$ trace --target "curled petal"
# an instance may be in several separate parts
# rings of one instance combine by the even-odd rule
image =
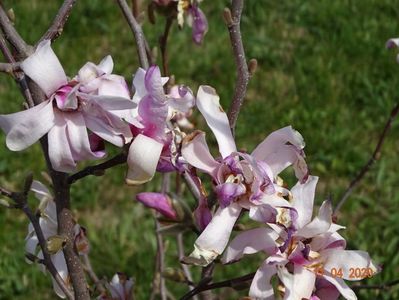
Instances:
[[[285,291],[284,300],[302,300],[303,298],[308,299],[311,297],[312,291],[315,285],[316,275],[312,272],[303,267],[298,265],[294,265],[294,274],[289,273],[286,268],[280,268],[278,271],[278,275],[285,287]]]
[[[295,234],[295,236],[301,236],[305,238],[311,238],[323,233],[327,232],[330,227],[332,223],[332,207],[330,201],[324,201],[321,206],[317,217],[313,219],[310,223],[299,229]]]
[[[19,151],[27,148],[37,141],[48,132],[54,125],[54,115],[52,103],[51,101],[46,101],[37,107],[32,108],[28,110],[8,115],[4,115],[0,116],[0,125],[3,130],[7,132],[6,143],[8,148],[13,151]]]
[[[136,72],[133,79],[133,85],[135,89],[135,93],[133,97],[133,101],[138,104],[143,97],[147,94],[147,92],[144,81],[145,76],[146,72],[144,69],[140,68],[136,71]]]
[[[275,299],[274,295],[274,291],[270,281],[273,276],[277,273],[277,269],[275,264],[271,264],[265,261],[257,271],[252,281],[251,286],[249,292],[249,296],[256,299],[271,300]]]
[[[128,156],[127,161],[129,169],[126,178],[126,183],[130,185],[136,185],[144,183],[150,181],[154,175],[156,170],[156,167],[158,163],[163,146],[162,144],[149,137],[140,134],[135,138],[130,147]]]
[[[225,207],[229,205],[240,196],[245,194],[246,193],[246,189],[244,185],[242,184],[231,183],[227,182],[229,183],[220,184],[216,186],[216,194],[221,206],[221,207]]]
[[[52,196],[50,192],[46,186],[40,182],[35,180],[32,183],[31,188],[31,192],[32,190],[35,194],[36,198],[37,198],[40,200],[48,199],[52,199]]]
[[[357,300],[357,296],[356,295],[353,291],[345,282],[342,278],[338,278],[334,277],[335,278],[328,276],[323,276],[323,278],[335,286],[336,288],[345,299],[350,300]]]
[[[205,15],[202,11],[198,6],[192,6],[189,11],[189,15],[190,13],[192,17],[192,36],[193,40],[197,45],[201,44],[205,35],[208,30],[208,23]]]
[[[228,157],[231,153],[236,152],[236,146],[230,128],[228,119],[226,114],[220,105],[219,101],[219,97],[216,93],[215,89],[209,86],[200,86],[198,90],[196,103],[198,108],[215,136],[219,146],[219,150],[223,158]]]
[[[70,288],[71,283],[70,285],[69,275],[64,255],[62,251],[60,251],[50,257],[54,265],[64,282],[66,282],[67,287]],[[53,288],[56,294],[61,298],[66,298],[65,294],[64,293],[57,283],[54,278],[52,278],[53,284]]]
[[[303,185],[299,182],[293,187],[291,191],[293,198],[292,206],[295,208],[298,213],[297,226],[298,228],[302,228],[311,221],[313,209],[314,199],[316,187],[318,181],[318,177],[313,176],[309,176],[308,180]]]
[[[98,68],[105,74],[111,74],[112,70],[113,70],[114,64],[112,57],[110,55],[106,55],[108,56],[104,57],[98,65]]]
[[[233,203],[225,208],[219,208],[215,214],[211,221],[195,242],[194,246],[194,250],[190,255],[183,260],[187,263],[205,266],[209,264],[218,256],[223,252],[227,245],[234,225],[241,212],[241,208],[239,204]]]
[[[220,165],[211,155],[205,139],[205,133],[200,131],[196,131],[191,134],[186,136],[183,141],[182,146],[182,155],[187,162],[191,165],[211,175],[215,172],[216,168]]]
[[[35,51],[35,52],[22,62],[21,67],[25,74],[38,84],[48,97],[52,95],[56,90],[67,83],[67,78],[65,73],[57,57],[51,48],[51,44],[50,40],[45,40],[40,42]]]
[[[121,76],[112,74],[110,75],[100,77],[101,81],[98,88],[98,95],[108,96],[112,96],[117,97],[126,98],[130,100],[130,94],[129,89],[124,78]]]
[[[232,240],[224,253],[222,260],[223,263],[229,263],[241,259],[243,255],[248,254],[253,254],[258,252],[263,251],[269,254],[274,253],[277,249],[275,240],[279,237],[277,233],[272,230],[272,229],[264,227],[260,227],[243,232],[238,235]]]
[[[175,220],[177,217],[176,211],[174,209],[171,201],[167,195],[160,193],[148,192],[144,192],[136,195],[136,200],[142,203],[146,206],[154,209],[160,213],[167,218]]]

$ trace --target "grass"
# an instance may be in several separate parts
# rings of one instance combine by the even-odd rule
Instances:
[[[383,47],[387,39],[399,33],[399,2],[390,0],[336,1],[292,1],[246,1],[242,26],[247,57],[258,59],[259,67],[249,86],[247,97],[238,121],[236,137],[238,146],[251,150],[271,131],[290,124],[302,133],[307,143],[307,160],[314,175],[320,176],[317,197],[318,204],[329,195],[337,202],[350,181],[370,156],[396,98],[399,84],[398,66],[395,62],[396,51],[388,51]],[[123,271],[136,278],[137,299],[147,299],[153,271],[153,259],[156,247],[150,212],[132,201],[137,190],[123,186],[124,167],[119,167],[100,178],[86,178],[72,188],[73,204],[79,221],[87,227],[92,245],[91,258],[98,274],[109,278],[117,271]],[[399,272],[399,210],[399,176],[397,170],[399,142],[399,121],[395,120],[379,160],[351,196],[339,215],[339,223],[348,226],[345,235],[349,243],[347,248],[367,250],[383,267],[381,274],[363,282],[367,284],[379,284],[396,279]],[[104,55],[111,54],[115,62],[115,72],[124,75],[129,82],[138,65],[132,36],[114,1],[78,1],[61,37],[53,45],[68,74],[73,75],[87,61],[98,62]],[[220,95],[223,106],[227,108],[233,93],[235,70],[227,32],[220,14],[227,1],[204,1],[202,7],[209,19],[210,27],[203,46],[197,47],[191,42],[190,29],[186,27],[180,31],[173,27],[169,45],[170,67],[178,82],[188,84],[195,90],[200,83],[214,86]],[[49,277],[24,261],[24,238],[27,232],[27,220],[18,212],[0,208],[0,299],[53,299]],[[35,42],[46,29],[62,1],[4,1],[5,8],[13,7],[16,17],[15,26],[29,43]],[[45,166],[38,145],[19,153],[8,152],[1,134],[0,145],[0,185],[16,189],[24,175],[31,169],[38,179]],[[23,100],[14,82],[3,74],[0,78],[0,100],[1,114],[19,110]],[[250,257],[237,267],[216,268],[215,276],[220,279],[244,274],[255,270],[261,261],[260,257]],[[359,299],[399,299],[398,286],[388,290],[362,290]],[[150,44],[155,46],[162,31],[163,21],[159,16],[156,26],[145,23],[144,29]],[[174,238],[168,238],[168,266],[175,266],[175,251]],[[183,295],[184,287],[168,282],[175,295]],[[238,295],[226,290],[220,299],[235,299]],[[196,124],[204,130],[205,122],[196,114]],[[155,182],[142,188],[149,191],[155,189]],[[187,245],[195,238],[187,236]],[[207,135],[215,149],[215,141]]]

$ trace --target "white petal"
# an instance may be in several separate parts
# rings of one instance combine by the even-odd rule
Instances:
[[[318,177],[313,176],[309,176],[309,177],[306,183],[302,184],[299,182],[293,187],[291,191],[293,198],[292,206],[296,209],[298,214],[297,223],[297,228],[302,228],[311,221],[313,209],[316,186],[318,181]]]
[[[51,199],[52,197],[51,193],[45,185],[38,181],[34,180],[32,183],[31,187],[31,191],[35,192],[35,195],[38,199],[49,198]]]
[[[114,96],[124,98],[126,98],[130,100],[130,93],[127,85],[124,78],[122,76],[116,75],[108,75],[106,76],[102,76],[98,88],[98,95]]]
[[[316,235],[324,233],[328,231],[332,223],[332,207],[330,201],[324,201],[320,208],[318,216],[312,220],[312,222],[301,228],[296,232],[295,236],[299,236],[307,238],[311,238],[316,236]]]
[[[111,56],[110,55],[106,55],[108,56],[104,57],[102,61],[98,64],[98,68],[102,70],[105,74],[111,74],[112,71],[114,66],[113,60]]]
[[[144,69],[140,68],[139,68],[135,74],[133,80],[133,84],[135,88],[135,93],[133,97],[133,101],[138,104],[143,97],[147,94],[147,91],[145,85],[145,76],[146,72]]]
[[[357,300],[357,296],[356,295],[345,282],[343,279],[339,278],[335,278],[328,276],[323,276],[323,278],[333,284],[345,299],[350,300]]]
[[[257,271],[252,281],[249,292],[249,296],[257,299],[270,300],[274,300],[274,291],[272,286],[270,282],[272,277],[277,273],[276,265],[270,264],[265,261]]]
[[[285,291],[284,300],[296,300],[309,299],[312,293],[315,283],[316,276],[314,272],[309,271],[303,267],[298,265],[294,265],[294,274],[289,273],[285,267],[278,270],[278,275],[285,287]]]
[[[183,141],[182,146],[182,155],[187,162],[191,165],[207,173],[212,175],[217,167],[220,165],[211,155],[205,139],[205,133],[200,131],[196,131],[191,134],[186,136]]]
[[[88,129],[89,129],[94,133],[103,139],[109,142],[118,147],[122,147],[125,143],[125,139],[109,125],[99,118],[87,114],[86,113],[84,117],[85,119],[85,123]]]
[[[22,116],[17,116],[18,113],[12,115],[20,120],[23,115],[24,118],[20,123],[14,124],[8,133],[6,139],[6,143],[8,148],[13,151],[19,151],[24,149],[30,146],[37,141],[48,132],[54,125],[54,115],[52,103],[51,101],[46,101],[44,106],[39,110],[30,109],[24,112]],[[6,122],[9,124],[5,127],[9,126],[10,122]]]
[[[90,95],[85,97],[91,101],[94,101],[99,105],[105,110],[109,111],[116,110],[128,110],[138,107],[136,106],[138,105],[128,98],[111,95]]]
[[[227,157],[229,155],[233,152],[236,152],[236,146],[230,128],[229,122],[226,114],[220,105],[219,101],[219,97],[216,93],[215,89],[209,86],[200,86],[198,90],[196,103],[198,108],[215,136],[219,146],[219,150],[223,158]]]
[[[223,252],[227,245],[233,228],[236,221],[239,216],[242,209],[240,205],[235,202],[224,208],[219,207],[211,221],[195,242],[194,246],[194,250],[189,257],[185,258],[185,262],[198,265],[205,266],[212,262],[213,260]]]
[[[269,254],[274,253],[277,247],[275,240],[280,236],[270,228],[260,227],[243,232],[238,235],[231,241],[224,254],[222,260],[223,263],[227,263],[241,259],[243,255],[248,254],[252,254],[256,253],[260,251],[264,251]]]
[[[67,83],[67,78],[63,69],[57,57],[51,48],[51,44],[50,40],[43,40],[37,47],[34,53],[21,63],[21,68],[25,74],[38,84],[48,97],[53,94],[56,90]]]
[[[68,282],[69,281],[68,277],[69,277],[68,271],[64,255],[62,251],[60,251],[54,255],[51,256],[54,265],[64,282]],[[65,294],[59,286],[57,282],[52,278],[53,284],[53,288],[56,294],[61,298],[66,298]],[[69,287],[68,283],[67,286]]]
[[[133,141],[130,147],[128,156],[127,161],[129,169],[126,178],[126,183],[130,185],[134,185],[141,184],[147,182],[151,180],[155,173],[156,169],[163,146],[162,144],[153,139],[146,136],[139,134]]]

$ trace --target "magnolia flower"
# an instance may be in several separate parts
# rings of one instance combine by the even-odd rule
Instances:
[[[153,66],[146,70],[139,68],[134,77],[133,84],[136,91],[133,100],[138,106],[134,111],[134,116],[141,126],[132,126],[132,132],[136,136],[130,147],[127,161],[129,168],[126,178],[126,183],[132,185],[141,184],[151,180],[154,175],[161,156],[170,156],[171,148],[174,142],[173,135],[173,131],[169,128],[168,123],[173,116],[178,112],[183,113],[188,112],[194,104],[194,98],[190,90],[184,87],[180,87],[176,98],[165,94],[163,86],[169,79],[166,77],[162,77],[158,66]]]
[[[296,230],[288,234],[285,230],[281,230],[277,225],[270,224],[270,228],[257,228],[239,234],[232,241],[224,254],[222,261],[228,263],[238,260],[245,254],[252,254],[263,250],[269,256],[257,271],[250,287],[249,295],[257,299],[273,299],[274,292],[271,283],[271,278],[276,274],[284,286],[284,299],[296,300],[309,299],[314,293],[314,299],[319,295],[323,295],[324,299],[337,299],[340,293],[347,299],[353,300],[357,299],[355,294],[346,284],[343,280],[361,280],[363,275],[353,276],[350,270],[367,270],[367,276],[373,275],[379,270],[371,260],[367,252],[350,250],[345,250],[346,242],[342,236],[336,232],[344,227],[332,223],[332,209],[330,201],[325,201],[322,205],[317,216],[311,221],[315,189],[318,178],[311,176],[305,184],[298,183],[292,190],[293,201],[292,206],[298,212],[298,217],[295,221]]]
[[[75,78],[68,80],[63,69],[48,40],[44,40],[38,46],[34,53],[21,63],[21,68],[46,94],[47,100],[28,110],[8,115],[0,115],[0,127],[7,133],[6,142],[9,149],[15,151],[23,150],[37,141],[46,134],[48,134],[48,151],[51,163],[56,171],[69,172],[75,169],[77,160],[96,159],[103,157],[104,151],[97,152],[92,150],[88,136],[87,129],[108,142],[120,147],[132,139],[128,124],[120,118],[124,118],[129,122],[134,122],[129,116],[129,111],[136,106],[129,98],[129,93],[126,84],[121,76],[111,74],[113,66],[112,58],[108,56],[101,61],[99,65],[88,63],[82,67]]]
[[[154,209],[164,216],[165,217],[169,219],[176,220],[177,218],[177,214],[174,208],[173,207],[171,199],[165,194],[152,192],[144,192],[136,195],[136,200],[142,203],[146,206]]]
[[[96,299],[101,300],[132,300],[133,298],[133,291],[134,283],[133,279],[126,276],[125,274],[121,273],[116,273],[113,277],[107,288],[111,294],[110,297],[106,294],[101,295]]]
[[[177,6],[178,14],[177,18],[179,27],[183,27],[184,23],[184,16],[186,13],[187,17],[186,21],[191,28],[192,26],[192,35],[193,41],[197,44],[201,44],[205,35],[208,30],[208,23],[205,15],[199,7],[197,3],[201,1],[191,0],[178,0]]]
[[[389,39],[386,43],[386,48],[391,49],[391,48],[395,48],[399,47],[399,38],[393,38]],[[396,59],[399,64],[399,53],[396,58]]]
[[[276,218],[279,209],[285,215],[290,215],[289,204],[282,196],[288,193],[274,182],[278,174],[288,166],[293,164],[297,177],[305,181],[308,173],[302,150],[305,146],[301,135],[290,127],[283,128],[272,133],[260,144],[256,148],[251,155],[237,152],[236,146],[230,129],[227,116],[219,104],[219,98],[214,89],[208,86],[200,86],[197,95],[197,106],[216,138],[222,158],[221,160],[215,160],[210,153],[203,132],[197,131],[185,138],[182,147],[182,155],[189,164],[210,175],[215,183],[215,191],[218,197],[220,205],[212,220],[195,242],[194,251],[186,261],[188,263],[207,265],[223,252],[228,242],[233,227],[243,208],[249,209],[254,205],[265,204],[269,206],[271,220]]]

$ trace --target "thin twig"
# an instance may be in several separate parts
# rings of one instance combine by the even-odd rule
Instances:
[[[40,263],[44,264],[49,272],[55,280],[68,299],[75,299],[73,294],[71,290],[69,289],[52,262],[50,253],[48,252],[46,239],[45,238],[40,225],[39,219],[32,211],[29,207],[27,203],[27,191],[20,193],[8,191],[7,189],[0,187],[0,191],[1,195],[5,196],[13,200],[16,204],[14,207],[22,210],[30,221],[38,238],[38,242],[43,254],[43,258]]]
[[[141,2],[140,0],[132,0],[132,11],[134,18],[138,18],[140,14],[140,10]]]
[[[103,284],[94,271],[94,270],[92,267],[90,259],[88,255],[86,253],[83,257],[84,268],[93,282],[97,289],[100,293],[105,293],[106,291],[105,286],[104,288]]]
[[[194,289],[195,288],[193,284],[193,279],[188,265],[181,263],[181,266],[184,274],[188,282],[189,289],[190,291]],[[183,233],[179,233],[176,237],[177,241],[177,246],[178,252],[179,260],[180,262],[185,255],[184,252]],[[192,297],[194,300],[198,300],[198,298],[196,295]]]
[[[336,207],[334,211],[334,216],[338,213],[340,209],[346,201],[354,189],[370,169],[375,162],[380,158],[381,154],[381,150],[386,137],[391,127],[392,123],[397,116],[399,112],[399,103],[397,103],[392,110],[383,130],[379,138],[379,140],[373,153],[371,157],[367,163],[363,167],[357,175],[351,182]]]
[[[356,290],[363,289],[375,289],[388,290],[394,286],[399,284],[399,279],[397,279],[392,281],[378,285],[352,285],[351,288]]]
[[[92,175],[96,175],[101,174],[106,170],[120,164],[124,164],[126,162],[127,158],[127,154],[124,152],[119,154],[104,162],[97,165],[87,167],[80,171],[76,173],[69,176],[68,179],[68,184],[72,184],[81,179],[87,176]]]
[[[193,296],[198,294],[204,291],[216,289],[218,288],[229,287],[235,288],[250,280],[252,280],[255,275],[255,272],[253,272],[243,276],[223,281],[215,283],[199,286],[182,297],[180,300],[187,300],[192,298]]]
[[[241,35],[240,26],[241,15],[243,10],[244,0],[232,0],[232,6],[231,11],[229,8],[225,8],[224,13],[224,18],[229,31],[230,39],[237,69],[237,75],[234,94],[232,102],[228,112],[228,116],[232,132],[234,132],[239,112],[245,96],[247,87],[250,77]]]
[[[58,12],[52,23],[52,24],[47,31],[40,39],[38,43],[39,43],[44,40],[49,40],[53,41],[61,35],[66,22],[76,1],[77,0],[65,0]]]
[[[169,76],[169,66],[167,50],[167,42],[171,27],[173,23],[174,18],[168,17],[166,20],[164,31],[163,35],[159,37],[159,43],[161,52],[163,71],[163,75],[165,76]]]
[[[15,71],[20,69],[20,63],[0,63],[0,72],[10,73],[11,74]]]
[[[149,66],[148,59],[146,52],[146,44],[144,34],[141,27],[133,15],[126,1],[124,0],[117,0],[118,4],[121,8],[122,12],[126,19],[134,35],[137,47],[137,50],[140,62],[141,67],[147,70]]]
[[[30,51],[29,47],[22,38],[16,30],[10,20],[1,3],[0,4],[0,25],[2,30],[4,34],[5,39],[16,49],[18,53],[22,55],[23,57],[27,57],[30,53]]]

